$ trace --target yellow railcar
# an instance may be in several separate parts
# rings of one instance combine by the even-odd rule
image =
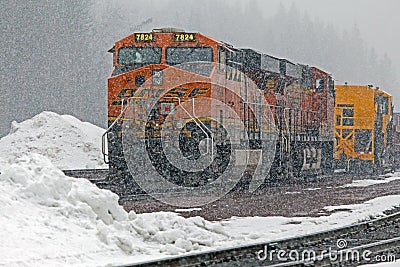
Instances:
[[[391,147],[392,109],[392,96],[383,91],[371,86],[345,85],[335,85],[336,99],[334,114],[335,128],[335,137],[334,156],[340,166],[344,167],[349,171],[377,172],[392,164],[392,157],[390,151]]]

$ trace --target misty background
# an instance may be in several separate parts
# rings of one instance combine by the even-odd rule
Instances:
[[[155,28],[174,27],[205,34],[215,39],[225,41],[237,47],[247,47],[294,62],[316,66],[333,74],[337,84],[373,84],[393,95],[397,111],[400,106],[399,80],[396,74],[400,68],[400,52],[398,48],[400,19],[397,15],[400,5],[397,0],[372,1],[368,0],[347,1],[343,0],[288,0],[250,1],[174,0],[118,0],[58,1],[42,0],[12,1],[0,0],[1,30],[0,40],[2,45],[0,79],[1,104],[0,136],[6,135],[10,129],[11,120],[22,121],[46,110],[72,115],[105,128],[107,124],[107,78],[112,66],[112,55],[106,51],[118,40],[137,31],[150,31]]]

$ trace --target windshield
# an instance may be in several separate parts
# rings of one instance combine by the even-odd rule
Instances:
[[[212,64],[213,60],[213,49],[210,47],[167,47],[166,50],[166,61],[168,65],[173,65],[181,69],[205,76],[210,76],[213,66]]]
[[[167,64],[172,65],[174,65],[189,62],[200,62],[198,61],[207,62],[213,62],[213,51],[211,47],[168,47],[166,50],[166,58]]]
[[[125,65],[140,64],[157,64],[161,62],[161,57],[162,51],[161,47],[121,47],[118,51],[118,63],[121,64]]]

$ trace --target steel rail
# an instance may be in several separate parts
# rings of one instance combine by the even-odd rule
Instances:
[[[74,175],[78,177],[82,176],[86,176],[98,174],[108,174],[109,170],[110,169],[65,169],[67,170],[62,170],[62,171],[65,175],[74,177]]]
[[[297,261],[268,265],[269,267],[308,266],[332,266],[338,263],[339,258],[342,265],[345,263],[354,262],[358,264],[372,263],[371,256],[382,255],[386,255],[390,254],[396,258],[396,259],[400,258],[400,237],[399,237],[389,239],[370,243],[365,245],[357,246],[332,252],[330,254],[326,253],[321,257],[311,258],[301,260]],[[368,258],[363,258],[363,252],[365,255]]]

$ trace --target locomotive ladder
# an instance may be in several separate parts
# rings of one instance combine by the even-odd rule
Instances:
[[[263,137],[263,129],[265,130],[267,126],[269,131],[275,131],[274,127],[271,127],[271,123],[268,119],[267,115],[265,111],[267,107],[270,113],[272,108],[276,108],[276,106],[262,103],[254,102],[243,102],[244,105],[246,105],[244,109],[244,118],[246,122],[246,129],[248,133],[249,139],[262,141]],[[253,111],[256,110],[257,117],[249,111]],[[265,121],[269,122],[270,125],[264,125]],[[256,122],[251,125],[251,121]],[[271,115],[271,119],[273,119]]]

